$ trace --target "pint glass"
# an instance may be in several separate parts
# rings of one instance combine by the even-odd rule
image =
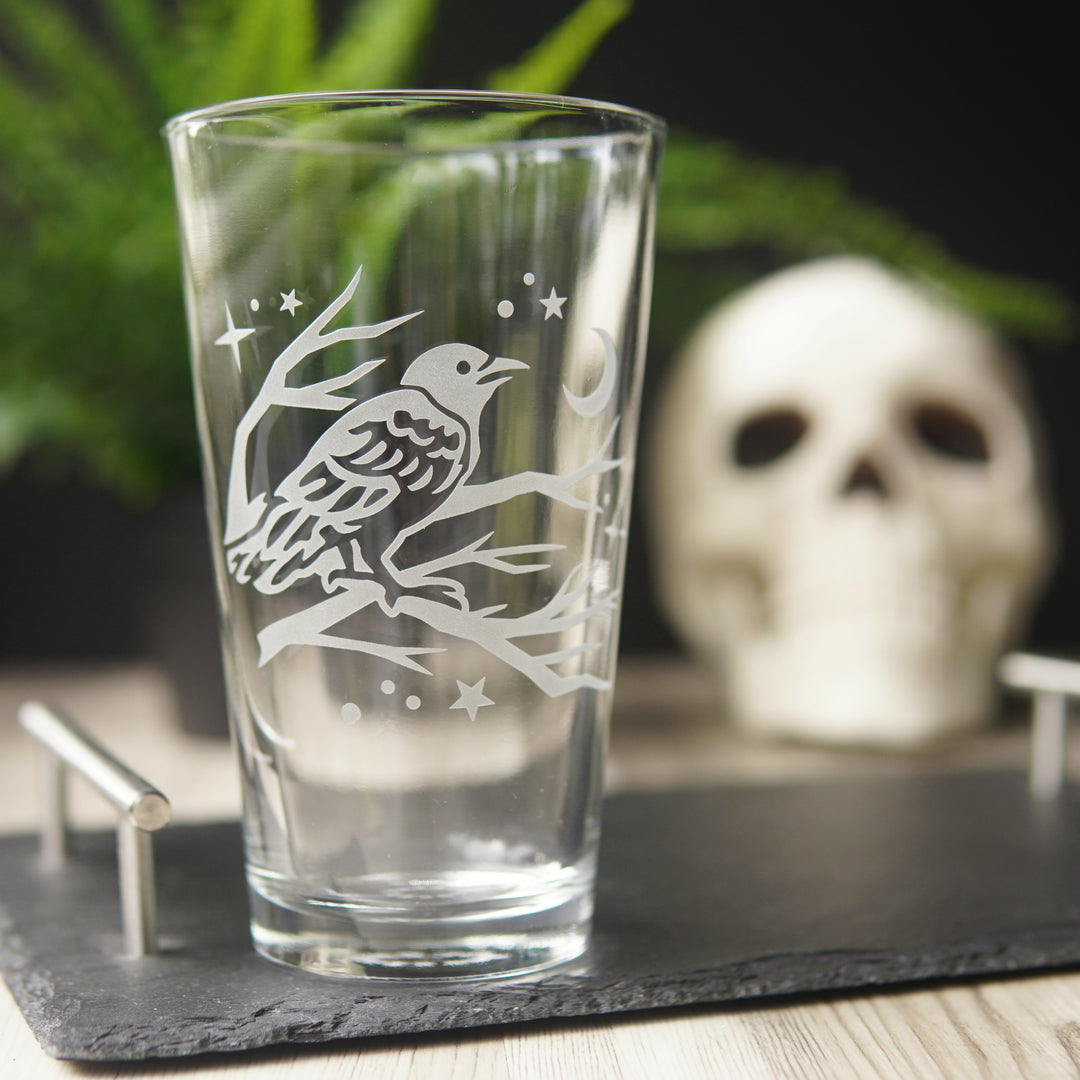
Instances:
[[[230,103],[176,117],[167,127],[179,212],[194,379],[233,728],[241,765],[253,945],[270,959],[329,975],[461,980],[531,972],[574,958],[587,946],[598,838],[603,756],[614,668],[650,282],[656,174],[663,131],[656,118],[617,106],[553,97],[412,91],[290,96]]]

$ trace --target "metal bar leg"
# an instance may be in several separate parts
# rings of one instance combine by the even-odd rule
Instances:
[[[40,815],[39,825],[42,861],[47,868],[55,869],[62,865],[67,855],[67,779],[65,764],[45,747],[40,747],[38,755]]]
[[[140,957],[156,952],[157,925],[152,833],[168,824],[172,810],[163,794],[106,751],[68,718],[40,702],[25,702],[19,710],[19,723],[44,746],[42,770],[42,848],[45,865],[55,867],[63,861],[66,847],[66,767],[76,768],[117,810],[117,843],[119,883],[126,955]]]
[[[154,954],[157,945],[155,884],[152,835],[137,827],[126,819],[120,818],[117,827],[117,845],[122,917],[126,956],[139,957]]]
[[[1059,796],[1064,785],[1065,767],[1066,700],[1064,693],[1045,690],[1039,690],[1034,693],[1031,751],[1029,770],[1029,788],[1033,796],[1042,799],[1049,799]]]

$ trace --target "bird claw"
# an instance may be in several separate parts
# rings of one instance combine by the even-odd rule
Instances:
[[[449,578],[433,578],[419,577],[415,580],[397,578],[397,584],[401,588],[394,590],[384,590],[384,595],[378,602],[381,609],[390,617],[396,617],[403,612],[402,600],[406,598],[414,598],[446,606],[453,606],[465,613],[470,610],[464,587],[460,582]]]
[[[464,586],[456,580],[447,578],[426,579],[420,588],[414,588],[409,591],[414,595],[424,596],[426,593],[438,602],[446,604],[451,603],[463,612],[469,610],[469,605]]]

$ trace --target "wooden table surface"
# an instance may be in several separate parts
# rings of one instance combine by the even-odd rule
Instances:
[[[1002,1078],[1080,1077],[1080,972],[1008,978],[889,992],[692,1008],[335,1044],[143,1064],[85,1066],[51,1060],[40,1050],[6,988],[0,989],[0,1076],[5,1080],[96,1077],[284,1078],[329,1080],[395,1078],[580,1077],[659,1078],[885,1077]],[[642,790],[709,783],[750,783],[1025,766],[1026,732],[1018,723],[962,743],[916,755],[883,755],[749,744],[725,729],[714,714],[707,684],[679,663],[626,662],[620,675],[609,772],[610,788]],[[0,832],[28,831],[34,827],[34,749],[15,724],[14,710],[25,698],[42,697],[66,708],[111,750],[170,795],[177,821],[213,820],[238,814],[239,797],[230,748],[224,740],[191,736],[179,730],[168,685],[154,668],[134,665],[108,668],[0,669]],[[78,782],[72,790],[72,818],[81,827],[105,827],[111,813]],[[1080,775],[1080,758],[1069,765]]]

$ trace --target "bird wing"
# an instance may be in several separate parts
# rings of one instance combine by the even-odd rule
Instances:
[[[439,407],[420,389],[399,388],[370,399],[348,411],[320,436],[298,466],[279,484],[259,526],[230,551],[230,565],[246,579],[258,565],[256,585],[263,592],[278,592],[302,578],[318,575],[328,581],[331,574],[347,566],[337,547],[373,516],[394,505],[393,533],[422,519],[446,498],[468,461],[469,429],[460,419]]]
[[[320,437],[300,465],[279,486],[275,495],[344,535],[400,498],[419,509],[430,508],[432,496],[450,488],[463,468],[468,432],[461,420],[437,406],[420,390],[399,389],[362,403],[340,419]],[[404,513],[403,525],[411,522],[409,513]]]

